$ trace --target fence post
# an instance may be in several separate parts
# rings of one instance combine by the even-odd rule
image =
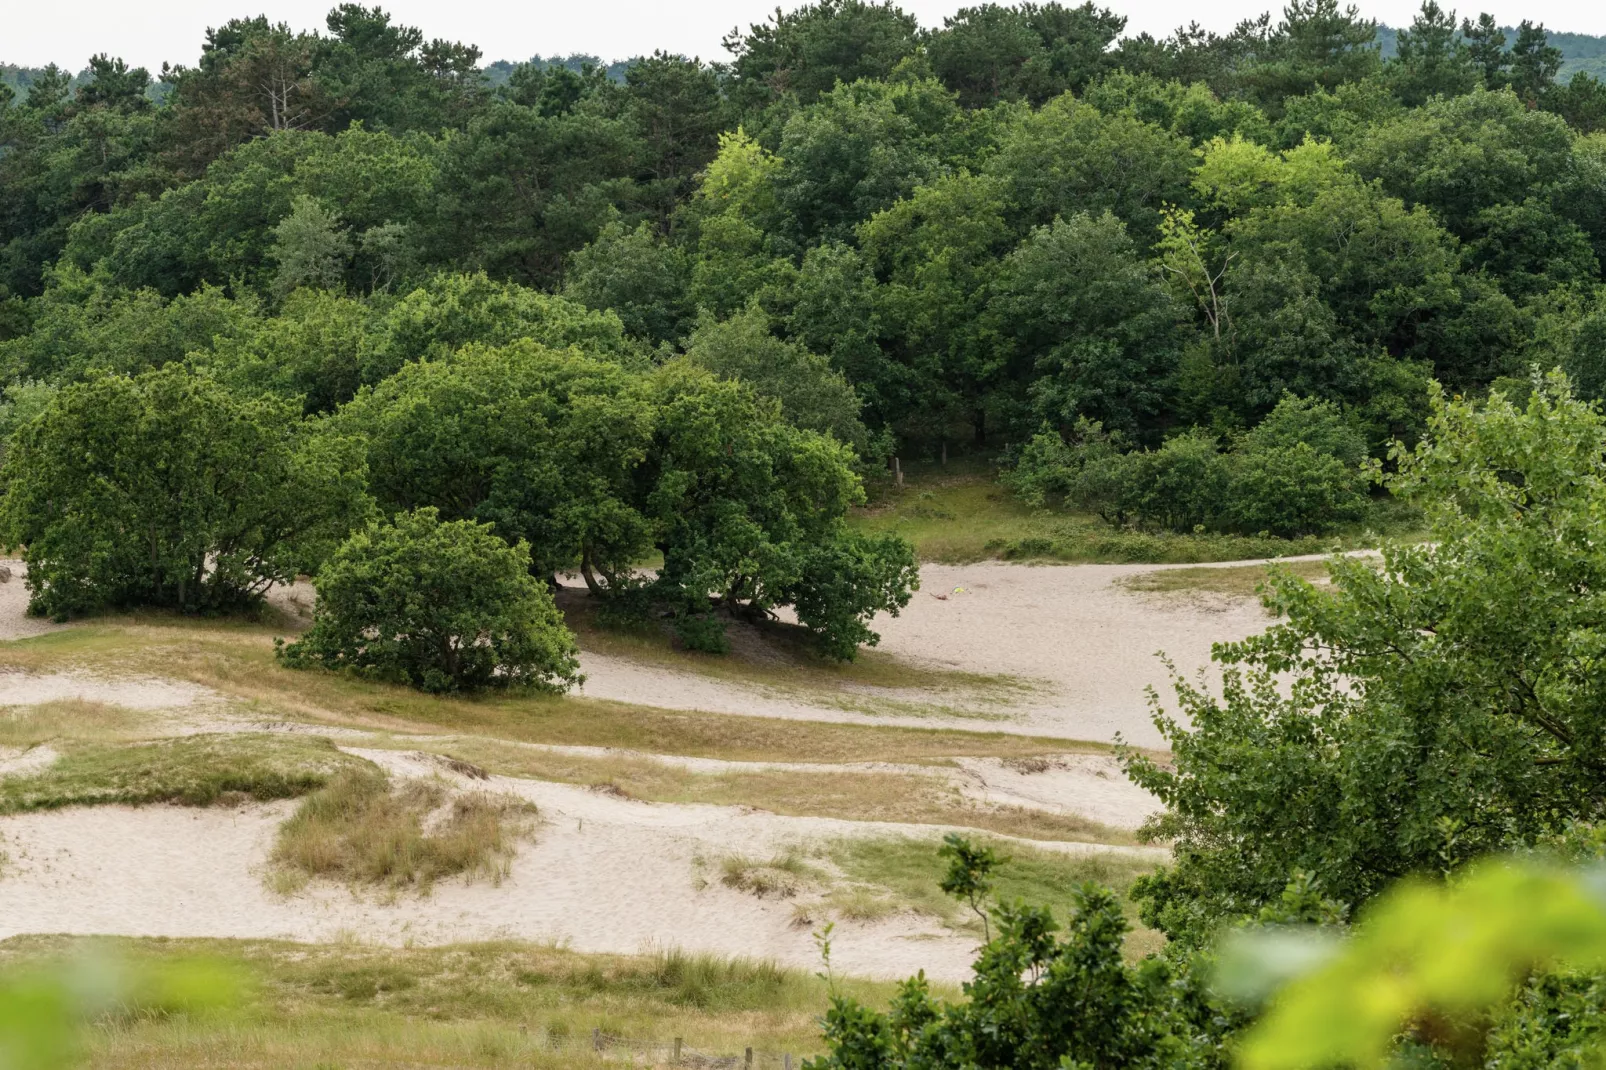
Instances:
[[[744,1067],[748,1070],[752,1070],[753,1062],[753,1050],[750,1046],[745,1049]]]
[[[592,1035],[593,1047],[595,1051],[602,1051],[602,1041],[600,1028],[593,1028]]]
[[[792,1055],[789,1053],[785,1053],[783,1057],[783,1070],[792,1070]]]
[[[677,1064],[681,1063],[682,1049],[682,1038],[677,1036],[673,1042],[673,1062]]]

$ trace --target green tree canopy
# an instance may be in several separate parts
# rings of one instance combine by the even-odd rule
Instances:
[[[441,521],[433,509],[422,509],[356,532],[336,550],[314,579],[318,594],[312,627],[298,640],[280,648],[280,658],[293,667],[344,670],[369,678],[403,683],[431,692],[454,692],[499,687],[562,691],[580,680],[575,642],[545,586],[530,575],[528,544],[509,545],[485,526],[466,521]]]
[[[215,381],[172,365],[134,377],[106,375],[64,387],[43,412],[17,431],[0,476],[7,488],[0,510],[9,542],[24,547],[33,611],[58,616],[124,606],[163,606],[189,611],[234,608],[317,564],[369,510],[360,451],[353,442],[302,420],[295,404],[274,398],[239,399]]]

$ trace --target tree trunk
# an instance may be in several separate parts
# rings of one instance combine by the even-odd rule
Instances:
[[[605,597],[607,592],[597,581],[595,577],[589,548],[582,550],[582,558],[580,568],[582,576],[590,593],[594,596],[600,598]]]

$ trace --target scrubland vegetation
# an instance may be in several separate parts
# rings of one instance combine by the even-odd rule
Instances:
[[[944,842],[878,834],[702,860],[724,894],[795,900],[799,926],[818,927],[824,976],[700,956],[599,957],[515,944],[428,949],[190,941],[119,941],[133,967],[97,988],[35,963],[64,943],[30,936],[0,944],[0,1064],[57,1065],[74,1024],[94,1066],[548,1065],[663,1058],[602,1037],[814,1054],[813,1067],[1575,1066],[1606,1050],[1606,921],[1598,887],[1568,867],[1602,858],[1602,495],[1606,482],[1606,85],[1586,72],[1559,79],[1564,56],[1543,27],[1424,6],[1408,28],[1387,32],[1337,0],[1302,0],[1229,31],[1123,36],[1124,18],[1090,3],[969,7],[929,29],[891,3],[819,0],[730,35],[724,64],[659,53],[621,65],[504,63],[347,3],[316,33],[246,17],[210,29],[197,62],[151,74],[101,53],[83,78],[52,68],[0,81],[0,539],[23,556],[32,612],[73,627],[0,646],[5,669],[182,680],[226,705],[181,727],[111,701],[49,700],[0,717],[0,742],[34,763],[0,776],[0,813],[17,822],[70,806],[271,804],[286,813],[261,878],[289,896],[314,881],[395,896],[504,877],[542,819],[520,798],[387,774],[374,763],[404,748],[454,768],[590,787],[620,802],[753,806],[781,816],[942,826]],[[877,623],[910,607],[922,560],[1201,564],[1367,549],[1319,563],[1148,571],[1123,580],[1133,597],[1265,595],[1267,631],[1215,647],[1220,687],[1184,677],[1153,705],[1164,752],[1118,748],[1127,774],[1162,806],[1139,833],[1170,855],[1060,853],[1049,840],[1128,846],[1134,835],[1070,812],[977,800],[944,778],[959,761],[1100,751],[1054,738],[678,711],[575,696],[581,649],[774,691],[880,692],[874,710],[941,718],[1031,692],[1033,679],[876,657]],[[858,982],[832,970],[828,919],[865,926],[892,916],[981,936],[972,979],[962,989]],[[318,590],[310,622],[273,617],[262,595],[306,575]],[[360,740],[372,763],[315,734],[239,730],[243,711]],[[842,765],[842,769],[696,768],[687,759]]]

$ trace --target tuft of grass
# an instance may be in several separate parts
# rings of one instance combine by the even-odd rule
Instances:
[[[847,884],[833,891],[827,900],[837,911],[861,911],[860,916],[878,917],[901,909],[933,916],[950,925],[967,929],[977,927],[975,917],[938,887],[947,865],[937,854],[937,841],[904,837],[838,839],[825,846],[829,859],[840,869]],[[1125,901],[1136,878],[1154,870],[1158,861],[1140,856],[1109,852],[1071,854],[979,837],[1007,861],[995,871],[993,901],[1021,900],[1048,907],[1062,920],[1074,910],[1072,891],[1087,881],[1109,886]],[[1135,927],[1128,940],[1129,953],[1143,954],[1158,947],[1161,937],[1140,925],[1128,901],[1128,919]]]
[[[86,1064],[105,1070],[165,1070],[176,1067],[227,1067],[237,1070],[332,1067],[524,1067],[617,1066],[632,1044],[660,1046],[635,1058],[636,1066],[665,1062],[670,1041],[683,1036],[687,1051],[740,1061],[744,1047],[757,1048],[762,1066],[778,1065],[780,1051],[804,1057],[821,1051],[818,1017],[825,1011],[829,993],[825,982],[808,971],[783,969],[770,962],[668,951],[642,956],[585,955],[552,947],[511,942],[416,948],[253,941],[124,939],[93,941],[101,949],[136,964],[202,958],[228,966],[251,980],[242,1006],[229,1015],[116,1016],[99,1022],[86,1036]],[[0,942],[0,972],[71,955],[87,942],[63,937],[20,937]],[[896,992],[894,984],[838,977],[838,990],[872,1006],[885,1007]],[[593,1028],[612,1041],[600,1057],[590,1049]],[[950,986],[936,986],[945,998],[958,995]]]
[[[994,468],[979,460],[944,467],[908,466],[905,487],[881,486],[881,500],[853,515],[850,522],[863,531],[896,533],[911,541],[922,561],[963,564],[989,559],[1091,563],[1194,563],[1253,559],[1310,554],[1375,545],[1378,535],[1359,526],[1330,536],[1286,539],[1267,536],[1155,533],[1118,529],[1087,513],[1028,509],[995,481]],[[1415,512],[1392,501],[1375,502],[1368,524],[1388,534],[1407,535],[1421,520]]]
[[[35,773],[0,779],[0,814],[77,805],[173,803],[192,807],[249,800],[263,801],[301,796],[319,789],[343,771],[369,766],[365,761],[340,752],[325,738],[264,734],[208,734],[136,744],[111,745],[93,744],[73,747],[50,766]]]
[[[532,803],[487,793],[465,794],[449,800],[443,783],[413,780],[397,786],[378,771],[354,770],[342,774],[308,797],[281,829],[270,859],[280,870],[279,890],[288,892],[311,878],[329,878],[351,883],[426,890],[437,880],[458,875],[498,882],[507,875],[518,841],[532,830],[535,808]]]
[[[819,875],[817,869],[809,865],[797,850],[786,850],[766,861],[757,860],[739,855],[729,855],[722,859],[720,865],[720,881],[724,886],[748,893],[760,899],[777,898],[793,898],[814,884]]]
[[[141,720],[136,712],[116,705],[79,699],[64,699],[24,706],[0,707],[0,745],[26,748],[61,739],[102,742],[138,738]]]

